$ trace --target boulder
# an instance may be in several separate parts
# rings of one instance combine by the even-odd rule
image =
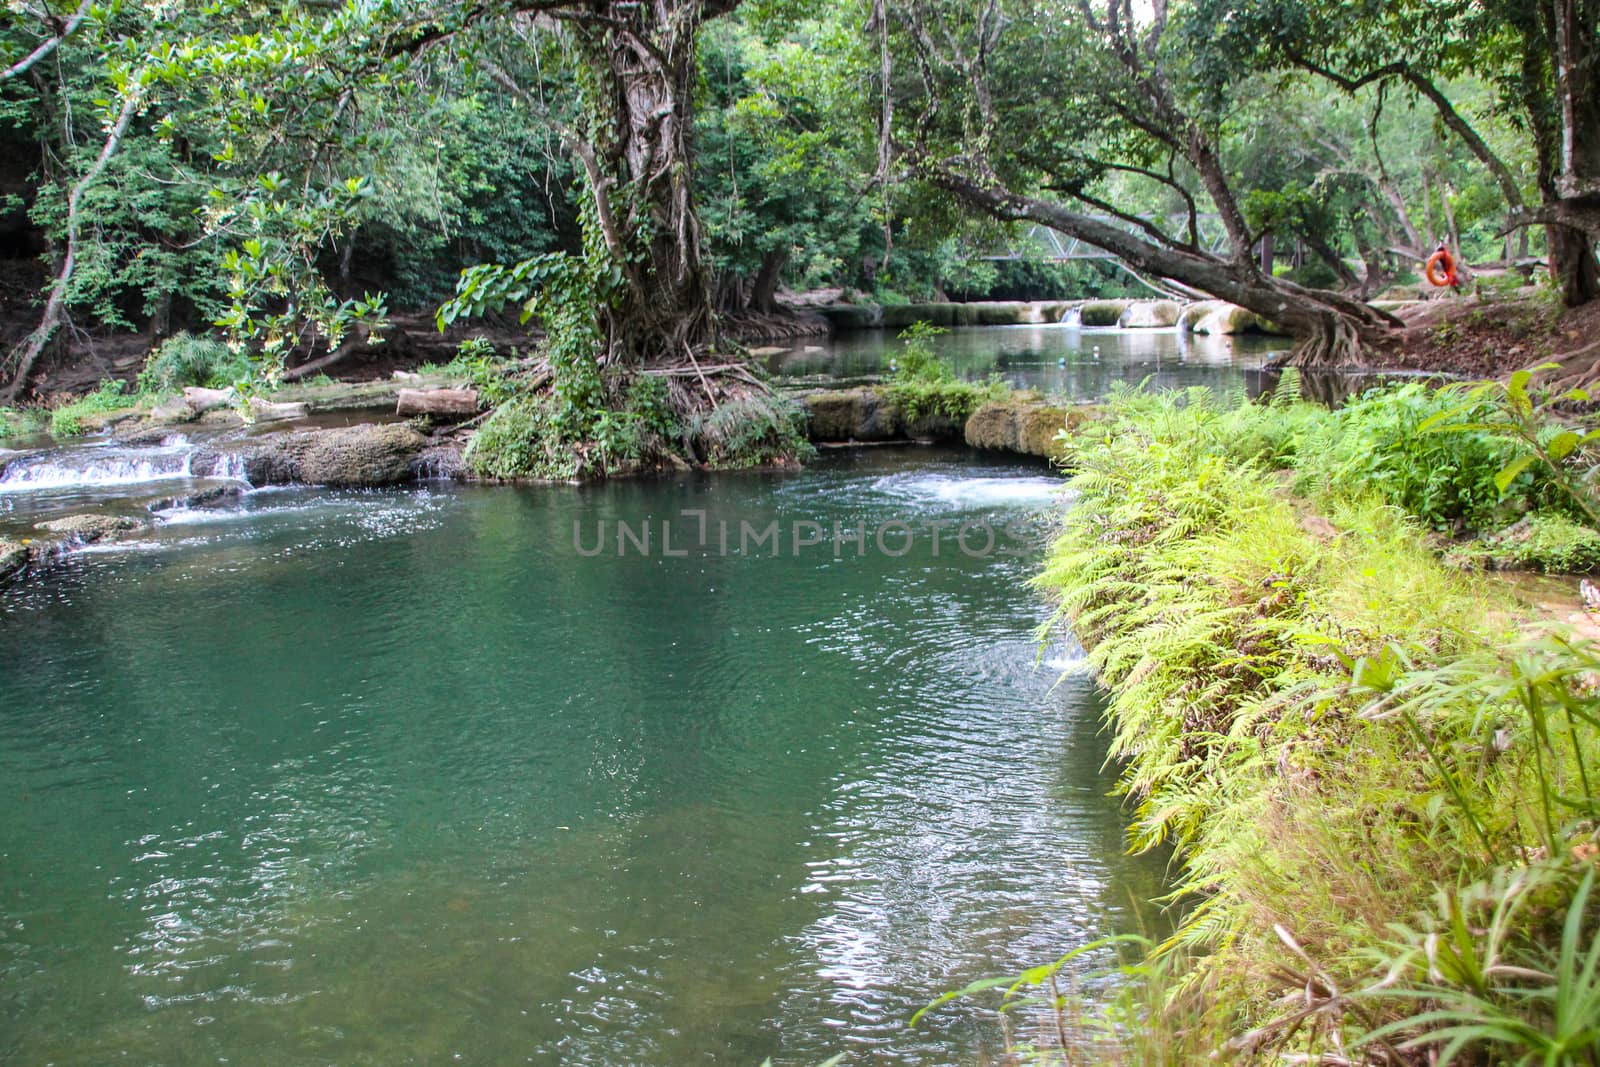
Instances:
[[[30,551],[28,547],[20,543],[6,540],[0,540],[0,580],[7,579],[19,573],[27,566],[30,556]]]
[[[1119,320],[1118,325],[1124,328],[1166,328],[1176,326],[1182,310],[1176,301],[1139,301],[1131,304],[1125,309]]]
[[[68,543],[90,544],[107,539],[114,539],[117,534],[142,528],[142,523],[130,517],[91,513],[68,516],[35,524],[36,529],[52,533],[63,535]]]
[[[191,467],[197,472],[208,470],[215,475],[241,473],[253,485],[297,483],[346,487],[384,486],[408,481],[416,476],[415,465],[428,443],[427,438],[406,423],[385,423],[271,434],[231,441],[197,452]]]
[[[990,402],[979,407],[967,421],[964,440],[973,448],[1006,451],[1042,457],[1060,461],[1064,454],[1056,438],[1060,431],[1076,427],[1094,416],[1094,409],[1081,407],[1066,408],[1047,403],[1025,393],[1006,400]]]

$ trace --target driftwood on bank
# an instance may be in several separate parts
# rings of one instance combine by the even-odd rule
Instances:
[[[401,416],[416,416],[420,415],[469,417],[477,413],[479,405],[479,394],[476,389],[460,388],[456,389],[433,389],[429,390],[407,389],[400,390],[397,401],[397,414]]]
[[[185,387],[180,402],[182,410],[172,409],[169,414],[197,417],[209,411],[231,406],[236,402],[232,390],[215,389],[196,387]],[[308,413],[307,404],[298,402],[271,402],[252,396],[247,403],[250,417],[257,421],[272,421],[305,417]]]

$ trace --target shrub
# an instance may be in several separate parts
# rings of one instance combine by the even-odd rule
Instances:
[[[1432,528],[1443,529],[1459,524],[1472,529],[1495,529],[1507,515],[1523,512],[1549,497],[1545,480],[1531,471],[1520,476],[1502,496],[1495,477],[1526,450],[1517,443],[1486,432],[1422,433],[1425,424],[1459,405],[1460,397],[1417,383],[1368,391],[1321,424],[1299,451],[1300,489],[1353,495],[1370,491],[1401,507]],[[1491,413],[1488,405],[1477,405],[1462,413],[1466,420],[1480,421]]]
[[[966,382],[957,378],[948,363],[937,357],[931,339],[946,332],[942,328],[918,321],[898,335],[903,344],[895,360],[895,371],[885,391],[886,397],[900,412],[903,422],[910,425],[934,415],[965,421],[984,402],[1002,399],[1010,389],[997,377],[981,383]]]
[[[752,393],[744,397],[725,400],[695,422],[691,432],[697,448],[712,468],[737,468],[792,462],[809,456],[814,452],[805,435],[805,412],[790,398],[770,393]]]
[[[1600,533],[1563,515],[1547,513],[1536,513],[1505,529],[1485,536],[1470,550],[1469,555],[1487,559],[1497,567],[1565,574],[1592,573],[1600,569]]]
[[[163,342],[152,354],[138,377],[137,392],[148,394],[174,393],[186,387],[226,388],[252,376],[252,368],[247,355],[232,350],[225,344],[213,338],[180,332]]]
[[[574,480],[581,474],[582,466],[580,453],[562,439],[556,427],[553,412],[554,403],[547,394],[511,400],[497,408],[468,444],[463,457],[468,469],[480,477],[500,479],[533,478],[555,481]]]

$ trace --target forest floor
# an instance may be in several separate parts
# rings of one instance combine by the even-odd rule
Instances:
[[[1565,309],[1540,295],[1518,296],[1487,300],[1475,297],[1435,299],[1396,312],[1406,324],[1376,361],[1380,367],[1449,374],[1472,379],[1499,378],[1525,367],[1553,361],[1587,385],[1600,375],[1594,348],[1600,341],[1600,302],[1575,309]]]

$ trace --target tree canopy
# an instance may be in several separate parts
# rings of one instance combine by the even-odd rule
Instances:
[[[1367,301],[1445,242],[1474,262],[1529,263],[1542,257],[1569,305],[1599,296],[1600,91],[1592,74],[1599,2],[1552,0],[1458,3],[1181,0],[1062,2],[1051,0],[650,0],[504,0],[451,4],[111,0],[55,11],[39,0],[18,0],[0,26],[0,282],[7,296],[5,377],[14,396],[44,353],[121,330],[159,338],[179,328],[220,329],[269,376],[333,364],[349,348],[379,343],[396,308],[451,318],[511,307],[543,320],[567,299],[582,330],[555,377],[598,404],[632,368],[696,364],[729,347],[722,324],[775,309],[780,288],[830,287],[892,297],[993,291],[1024,277],[1079,295],[1107,283],[1073,268],[996,267],[983,253],[1025,243],[1019,222],[1049,226],[1110,251],[1147,283],[1239,302],[1297,334],[1304,364],[1352,362],[1396,324]]]

